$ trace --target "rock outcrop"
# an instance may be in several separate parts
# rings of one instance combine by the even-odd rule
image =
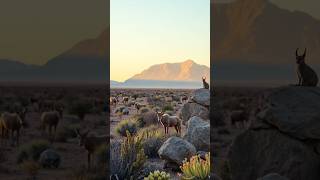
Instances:
[[[272,91],[266,99],[265,108],[258,115],[256,119],[248,130],[236,137],[230,149],[230,163],[231,173],[233,178],[239,180],[256,179],[264,176],[269,173],[278,173],[290,179],[301,180],[307,179],[312,180],[320,179],[320,155],[317,149],[320,139],[320,135],[319,131],[320,125],[320,88],[298,87],[287,87],[279,88]]]
[[[210,148],[210,124],[202,119],[196,116],[195,116],[191,118],[190,119],[187,124],[187,131],[184,137],[184,139],[191,143],[192,144],[196,147],[197,151],[204,151],[209,152]]]

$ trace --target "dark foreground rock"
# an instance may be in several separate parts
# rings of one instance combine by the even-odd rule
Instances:
[[[229,155],[231,172],[233,179],[241,180],[256,179],[264,176],[269,173],[276,173],[293,180],[320,180],[320,156],[319,152],[320,130],[320,89],[307,87],[284,87],[272,91],[266,99],[266,105],[262,112],[258,114],[257,119],[252,124],[249,130],[246,131],[235,138],[230,149]]]

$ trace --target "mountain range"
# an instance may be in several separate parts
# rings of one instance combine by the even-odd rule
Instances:
[[[109,50],[108,46],[109,38],[109,29],[105,29],[97,38],[82,41],[78,43],[65,52],[51,59],[45,65],[30,65],[22,63],[18,61],[5,59],[0,59],[0,81],[42,81],[49,82],[53,81],[58,82],[86,82],[88,81],[93,82],[108,81],[108,74]]]
[[[291,11],[280,8],[267,0],[239,0],[229,3],[211,3],[211,16],[212,17],[211,29],[213,40],[211,43],[211,52],[213,56],[214,71],[213,75],[216,81],[223,80],[243,81],[247,80],[258,81],[277,81],[282,80],[291,81],[295,79],[295,50],[300,47],[300,53],[303,53],[304,48],[307,48],[307,57],[306,62],[312,66],[316,71],[320,72],[320,20],[317,19],[304,12],[298,11]]]
[[[147,88],[198,88],[202,86],[202,77],[206,77],[208,83],[210,80],[210,68],[204,65],[197,64],[192,60],[187,60],[182,62],[176,63],[171,63],[157,64],[152,66],[138,74],[135,75],[122,83],[121,82],[111,81],[111,87],[119,87],[142,88],[140,87]]]

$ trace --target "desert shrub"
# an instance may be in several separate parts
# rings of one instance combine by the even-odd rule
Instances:
[[[122,144],[120,142],[116,141],[111,142],[110,150],[111,152],[110,165],[110,169],[111,175],[110,179],[122,179],[124,180],[137,179],[139,175],[139,173],[142,169],[147,157],[146,157],[144,153],[142,140],[140,137],[136,136],[131,136],[129,132],[127,136],[123,141]]]
[[[150,110],[150,109],[146,107],[142,107],[139,111],[139,114],[143,114],[149,112]]]
[[[193,179],[206,180],[210,178],[210,153],[209,153],[205,155],[205,160],[201,159],[199,154],[190,158],[190,161],[185,160],[180,168],[183,173],[182,178],[183,179],[187,180],[188,179]]]
[[[169,111],[173,111],[174,109],[171,105],[168,104],[166,105],[162,108],[163,113],[164,112]]]
[[[140,131],[139,131],[138,135],[142,140],[143,138],[143,143],[144,153],[150,158],[154,158],[158,157],[158,151],[165,140],[165,137],[163,133],[155,126],[151,126],[150,128],[145,128]]]
[[[116,132],[120,135],[126,137],[127,135],[127,131],[132,135],[137,133],[138,129],[138,127],[137,122],[133,120],[127,119],[128,120],[123,120],[118,124],[116,128]]]
[[[154,111],[150,111],[135,117],[137,123],[140,128],[152,125],[154,125],[158,124],[158,119],[156,113]]]
[[[157,171],[151,172],[148,177],[145,177],[144,180],[169,180],[170,178],[170,174],[167,173],[163,171],[160,172],[158,169]]]
[[[107,146],[108,145],[104,144],[99,147],[98,148],[95,152],[96,161],[94,162],[96,162],[98,167],[106,167],[106,166],[108,162],[109,157],[108,156],[109,154],[107,148]]]
[[[219,164],[216,169],[217,170],[215,170],[218,176],[220,177],[224,180],[230,180],[232,179],[231,174],[229,161],[225,160],[220,163]]]
[[[27,160],[29,161],[24,161],[20,166],[22,170],[26,172],[30,178],[31,179],[33,180],[36,179],[37,174],[41,167],[38,162],[36,162],[32,160]]]
[[[60,142],[65,142],[69,139],[72,138],[76,138],[77,136],[76,131],[75,133],[75,129],[80,129],[80,125],[78,124],[68,124],[70,125],[66,125],[61,128],[60,127],[57,131],[56,138],[56,140]]]
[[[50,147],[49,143],[47,141],[39,140],[35,140],[37,141],[33,141],[20,147],[19,148],[18,152],[17,161],[19,164],[25,161],[26,160],[32,160],[36,161],[38,160],[41,153]]]
[[[77,100],[70,103],[69,107],[69,111],[72,115],[73,114],[77,115],[79,119],[83,120],[86,114],[90,113],[91,111],[92,113],[93,106],[89,101],[85,100]]]

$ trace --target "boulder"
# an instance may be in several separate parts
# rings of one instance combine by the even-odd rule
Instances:
[[[196,116],[197,116],[205,120],[209,120],[209,112],[208,108],[205,107],[195,103],[185,103],[181,109],[180,113],[180,117],[182,120],[183,124],[185,124],[191,117]]]
[[[165,160],[168,162],[173,162],[179,165],[181,165],[184,159],[185,161],[186,157],[188,159],[195,155],[196,153],[196,149],[192,144],[187,141],[182,139],[183,138],[175,137],[171,137],[165,141],[158,151],[160,158]]]
[[[289,179],[280,175],[276,173],[272,173],[268,174],[256,180],[289,180]]]
[[[320,110],[320,88],[310,87],[306,87],[293,86],[289,87],[278,88],[269,94],[268,99],[267,107],[264,111],[264,113],[258,117],[268,124],[272,125],[278,129],[282,132],[291,136],[301,139],[313,139],[320,140]]]
[[[202,119],[196,116],[194,116],[188,121],[187,125],[187,129],[184,139],[194,145],[198,152],[199,151],[210,151],[210,124]]]
[[[198,89],[194,91],[193,92],[191,97],[191,101],[192,101],[201,105],[206,106],[210,106],[210,90],[208,89],[201,88],[203,89]]]
[[[41,167],[48,168],[58,168],[61,162],[61,158],[59,154],[53,150],[52,149],[49,149],[45,150],[45,151],[41,153],[39,160],[39,163],[43,166]]]
[[[265,174],[275,172],[287,177],[290,179],[301,180],[307,179],[310,180],[315,180],[320,179],[320,173],[319,169],[320,165],[320,156],[315,152],[313,147],[310,146],[302,141],[283,134],[276,129],[272,129],[248,130],[236,137],[230,149],[230,155],[229,153],[231,173],[234,179],[241,180],[256,179],[265,175]]]

